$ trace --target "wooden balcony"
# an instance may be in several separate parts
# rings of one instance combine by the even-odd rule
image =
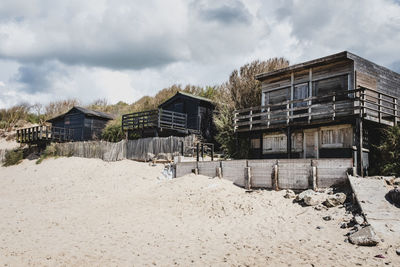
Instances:
[[[329,122],[344,118],[359,117],[379,123],[392,126],[396,124],[400,121],[399,101],[396,97],[365,88],[357,88],[359,89],[344,91],[340,93],[316,97],[316,96],[298,100],[289,100],[275,104],[263,106],[252,107],[235,111],[234,116],[234,128],[235,132],[242,132],[283,127],[291,125],[296,125]]]
[[[43,142],[62,142],[73,141],[73,129],[64,128],[48,126],[38,126],[34,127],[26,128],[17,130],[17,134],[16,141],[20,143],[24,143],[33,144]]]
[[[148,128],[153,128],[173,130],[180,132],[186,133],[190,131],[196,131],[199,129],[189,129],[187,123],[188,121],[187,114],[183,113],[175,112],[159,109],[157,110],[153,110],[122,115],[122,127],[123,131],[134,130],[140,130]]]

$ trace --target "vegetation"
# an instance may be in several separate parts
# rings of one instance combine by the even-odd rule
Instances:
[[[384,175],[393,175],[399,177],[400,175],[400,126],[396,126],[387,128],[383,132],[383,139],[381,143],[378,148],[380,155],[380,160],[381,164],[379,164],[380,169],[380,173]]]
[[[117,120],[114,120],[107,124],[106,128],[103,130],[102,135],[102,139],[111,142],[118,142],[124,139],[124,132],[122,131],[121,120],[121,119]]]
[[[234,130],[232,124],[234,117],[234,110],[237,109],[260,105],[261,101],[261,92],[260,83],[255,79],[255,75],[261,73],[275,70],[289,66],[288,60],[281,58],[274,58],[266,61],[255,61],[249,64],[244,65],[238,70],[234,70],[230,76],[228,82],[222,85],[218,91],[217,113],[214,117],[218,133],[215,139],[220,143],[226,157],[243,158],[247,157],[249,152],[249,140],[236,140]]]
[[[23,150],[19,149],[15,149],[17,150],[11,150],[6,152],[4,161],[3,166],[7,167],[8,166],[16,165],[22,162],[23,158]]]
[[[48,159],[47,158],[56,156],[57,154],[56,146],[53,144],[49,145],[48,145],[45,150],[41,153],[40,157],[36,162],[36,164],[40,164],[44,159]]]

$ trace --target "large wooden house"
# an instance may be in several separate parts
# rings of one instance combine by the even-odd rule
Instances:
[[[235,111],[234,128],[238,138],[247,139],[251,142],[251,158],[353,158],[354,164],[361,175],[368,170],[371,144],[379,142],[379,129],[387,125],[392,126],[399,123],[400,117],[399,105],[400,91],[400,74],[394,72],[351,53],[345,51],[340,53],[287,67],[276,71],[260,74],[255,77],[261,82],[262,98],[260,106]]]
[[[202,137],[205,140],[211,141],[215,133],[215,127],[213,121],[213,117],[214,105],[210,99],[183,92],[177,92],[175,95],[158,106],[159,109],[122,115],[122,126],[123,130],[129,138],[130,133],[135,133],[142,137],[165,136],[182,136],[190,134],[195,134]]]

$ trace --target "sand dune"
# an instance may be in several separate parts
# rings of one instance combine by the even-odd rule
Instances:
[[[346,230],[340,229],[339,224],[346,215],[344,208],[333,208],[327,211],[317,211],[310,207],[302,207],[283,197],[284,192],[260,191],[248,193],[227,181],[192,175],[168,181],[156,179],[164,166],[160,165],[153,167],[147,164],[127,160],[110,163],[95,159],[69,158],[48,159],[39,165],[26,160],[19,165],[0,169],[0,264],[11,266],[42,265],[53,266],[115,266],[150,265],[169,266],[173,265],[194,266],[214,265],[219,266],[278,266],[282,265],[303,266],[353,266],[359,264],[365,266],[381,266],[389,261],[392,266],[399,266],[400,258],[391,252],[385,254],[386,247],[358,247],[344,242]],[[323,221],[322,216],[332,215],[333,221]],[[385,259],[374,258],[378,254],[384,254]]]

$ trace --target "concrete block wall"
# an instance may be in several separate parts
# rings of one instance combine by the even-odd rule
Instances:
[[[198,173],[201,175],[203,175],[211,177],[216,177],[217,175],[217,168],[219,168],[221,163],[220,161],[208,161],[200,162],[200,160],[197,164],[198,169]]]
[[[307,159],[283,159],[278,161],[278,185],[279,189],[296,189],[296,190],[312,188],[312,179],[310,184],[311,174],[312,169],[311,166],[311,160]]]
[[[246,172],[245,168],[247,167],[247,160],[233,160],[229,161],[223,161],[221,162],[222,172],[222,176],[223,178],[231,181],[235,184],[240,186],[244,186],[245,184],[245,180]]]
[[[273,188],[274,170],[274,166],[277,162],[277,160],[274,160],[270,159],[268,160],[248,160],[248,165],[251,169],[251,186],[254,187],[258,187]]]
[[[346,171],[342,171],[348,169],[353,166],[353,159],[319,159],[317,160],[313,160],[313,165],[317,167],[317,187],[326,188],[338,183],[346,181],[347,179]]]

